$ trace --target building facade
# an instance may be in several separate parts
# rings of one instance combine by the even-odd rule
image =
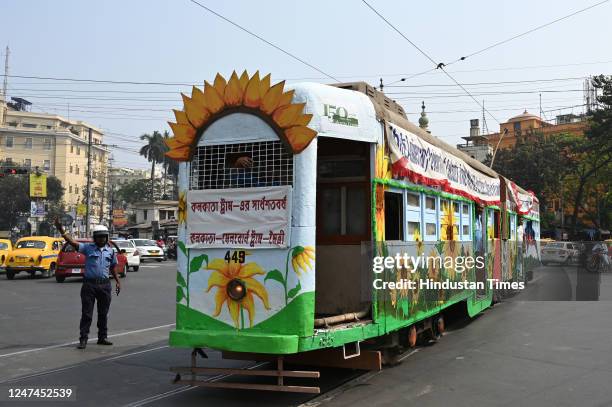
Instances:
[[[583,115],[567,115],[557,116],[554,124],[548,122],[536,115],[530,113],[525,110],[522,114],[511,118],[506,122],[501,123],[499,132],[487,134],[488,143],[495,149],[498,144],[500,149],[511,148],[521,139],[525,140],[535,136],[541,136],[545,137],[564,133],[579,136],[583,135],[588,126],[587,116]]]
[[[92,222],[96,223],[107,214],[108,201],[106,203],[107,171],[109,151],[103,144],[103,131],[81,121],[69,120],[57,115],[24,111],[12,110],[0,102],[0,110],[4,110],[0,117],[0,160],[9,165],[13,164],[33,168],[58,178],[65,189],[64,200],[68,212],[75,210],[78,204],[85,203],[85,192],[87,181],[89,128],[92,130],[91,161],[92,180],[90,213],[92,217]]]

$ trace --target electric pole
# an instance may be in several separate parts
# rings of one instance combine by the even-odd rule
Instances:
[[[89,237],[90,235],[90,213],[91,191],[92,176],[91,167],[91,157],[92,135],[92,130],[90,127],[88,130],[88,137],[87,160],[87,175],[86,198],[86,236]]]

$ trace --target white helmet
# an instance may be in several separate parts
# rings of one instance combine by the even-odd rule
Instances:
[[[93,227],[92,232],[94,238],[97,236],[104,236],[108,237],[109,235],[109,231],[107,227],[103,225],[97,225]]]

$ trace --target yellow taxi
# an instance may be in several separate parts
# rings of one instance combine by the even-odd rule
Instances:
[[[4,269],[6,265],[6,261],[8,260],[10,252],[12,251],[12,244],[11,240],[7,239],[0,239],[0,269]]]
[[[40,271],[44,277],[49,277],[54,276],[57,263],[57,258],[64,239],[44,236],[32,236],[22,238],[18,240],[6,261],[6,275],[7,279],[12,280],[17,273],[24,271],[30,273],[30,277],[34,277],[37,271]]]

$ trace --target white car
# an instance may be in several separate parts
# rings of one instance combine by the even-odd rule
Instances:
[[[549,242],[541,249],[541,256],[542,264],[546,265],[546,264],[550,263],[567,264],[579,261],[580,251],[581,250],[579,244],[571,242]]]
[[[130,269],[131,267],[133,271],[138,271],[141,261],[140,257],[140,253],[133,242],[129,240],[114,240],[115,245],[116,244],[120,251],[124,251],[127,258],[127,264]]]
[[[166,260],[166,256],[162,248],[160,248],[154,240],[146,239],[131,239],[131,242],[133,242],[137,249],[140,255],[141,263],[148,259],[153,259],[159,262]]]

